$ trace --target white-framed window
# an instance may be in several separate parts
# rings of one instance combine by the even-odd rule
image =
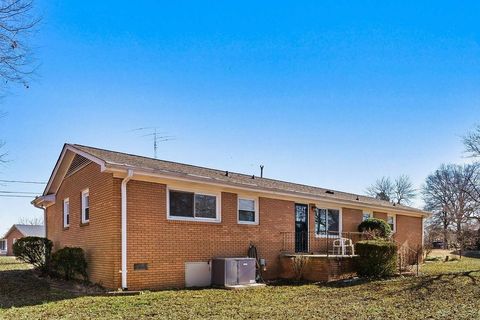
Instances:
[[[220,195],[216,194],[200,192],[186,191],[173,189],[169,189],[167,196],[167,218],[173,220],[186,220],[201,221],[220,222]]]
[[[70,223],[70,211],[69,198],[67,198],[63,200],[63,225],[65,228],[69,227]]]
[[[81,194],[81,222],[84,223],[88,223],[90,219],[89,202],[89,189],[85,189],[87,190],[83,190]]]
[[[388,214],[387,217],[387,222],[389,225],[393,233],[397,232],[396,231],[396,215],[390,214]]]
[[[13,238],[12,244],[15,244],[17,240],[16,238]]]
[[[258,209],[258,199],[254,198],[244,197],[240,196],[238,199],[238,214],[237,216],[239,224],[259,224]]]
[[[0,251],[7,251],[7,239],[1,239],[0,242]]]
[[[373,213],[369,211],[363,211],[362,217],[362,221],[366,221],[365,220],[373,218]]]
[[[342,229],[342,213],[340,209],[315,208],[315,235],[317,236],[324,237],[328,236],[337,237],[341,235]]]

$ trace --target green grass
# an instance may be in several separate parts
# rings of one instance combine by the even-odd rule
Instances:
[[[253,290],[231,291],[217,289],[197,290],[173,290],[157,292],[148,292],[138,296],[119,297],[105,296],[90,296],[76,297],[63,292],[53,292],[48,288],[48,284],[40,281],[35,285],[26,280],[14,288],[10,286],[4,289],[4,282],[0,281],[0,319],[122,319],[256,319],[407,319],[480,319],[480,259],[464,258],[460,261],[448,262],[431,262],[422,267],[423,277],[396,278],[382,281],[362,282],[349,286],[331,285],[298,285],[270,286]],[[24,265],[5,264],[5,257],[0,260],[0,275],[14,271],[32,274]],[[29,298],[9,298],[10,304],[2,305],[5,298],[13,294],[21,294]]]

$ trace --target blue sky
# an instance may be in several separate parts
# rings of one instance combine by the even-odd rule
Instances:
[[[0,179],[47,181],[64,142],[71,142],[153,156],[151,142],[131,130],[138,127],[155,126],[178,139],[160,144],[159,156],[165,159],[247,173],[259,173],[258,164],[265,164],[265,176],[360,193],[379,176],[408,174],[419,187],[428,174],[444,162],[463,162],[461,136],[480,121],[480,35],[478,2],[449,3],[438,1],[435,5],[404,1],[395,4],[377,1],[363,1],[353,5],[351,1],[228,1],[136,1],[36,1],[36,10],[44,17],[32,44],[39,67],[29,89],[14,86],[0,104],[8,115],[0,120],[0,137],[5,140],[10,162],[0,168]],[[0,198],[0,232],[22,217],[41,216],[41,211],[32,207],[25,198]],[[42,192],[40,187],[8,184],[2,190]]]

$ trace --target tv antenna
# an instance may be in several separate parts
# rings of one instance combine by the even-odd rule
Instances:
[[[149,132],[140,136],[143,137],[148,137],[152,138],[153,142],[154,156],[155,159],[158,159],[158,144],[161,142],[169,141],[171,140],[175,140],[175,136],[170,135],[166,135],[166,132],[159,132],[157,127],[144,127],[140,128],[136,128],[131,131],[136,131]]]

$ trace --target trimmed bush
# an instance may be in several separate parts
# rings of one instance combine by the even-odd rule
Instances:
[[[365,232],[370,234],[375,238],[387,238],[391,236],[392,231],[390,227],[384,220],[375,218],[369,218],[362,222],[358,227],[358,231],[361,232]]]
[[[74,279],[77,275],[82,276],[84,280],[88,280],[87,269],[87,264],[84,252],[82,248],[70,247],[65,247],[53,253],[52,260],[54,269],[60,274],[67,280]]]
[[[17,240],[13,245],[13,252],[17,259],[27,263],[31,264],[42,272],[46,274],[49,270],[51,257],[51,252],[53,245],[52,241],[46,238],[40,237],[25,237]]]
[[[356,252],[359,256],[356,262],[357,272],[359,276],[374,278],[378,278],[391,276],[396,273],[397,265],[397,245],[393,242],[382,240],[364,240],[356,243]]]

